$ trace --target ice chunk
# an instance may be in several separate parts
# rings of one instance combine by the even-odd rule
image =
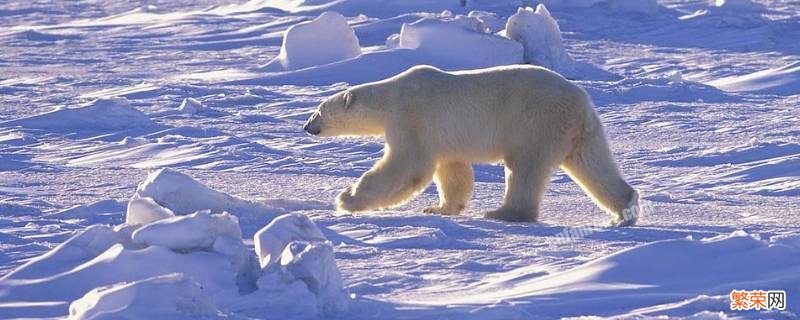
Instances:
[[[307,216],[297,213],[293,213],[280,216],[256,233],[254,239],[255,249],[263,269],[279,260],[284,249],[291,241],[326,241],[326,239],[319,229]]]
[[[69,320],[132,319],[205,319],[217,317],[218,311],[216,306],[200,284],[183,274],[179,273],[163,275],[126,283],[118,283],[105,287],[95,288],[79,299],[71,303]]]
[[[163,219],[164,219],[176,216],[172,211],[167,208],[162,207],[151,198],[147,197],[132,199],[128,204],[126,214],[126,223],[132,225],[141,225],[146,224]]]
[[[322,312],[344,309],[346,303],[341,274],[336,264],[332,246],[313,222],[304,215],[295,213],[281,216],[259,231],[255,237],[256,252],[260,259],[263,272],[257,283],[260,290],[272,290],[271,288],[299,281],[305,284],[306,288],[313,294]]]
[[[179,112],[189,114],[195,114],[204,110],[205,109],[201,102],[193,98],[185,98],[180,105],[178,109]]]
[[[153,222],[144,226],[133,232],[132,237],[133,242],[140,245],[149,246],[155,245],[177,250],[185,250],[211,248],[218,237],[226,236],[238,239],[242,236],[237,218],[227,213],[217,214],[211,214],[207,211],[200,211],[190,215],[173,217]]]
[[[140,183],[132,200],[149,197],[162,206],[169,209],[179,216],[202,210],[209,210],[213,213],[229,212],[233,214],[258,214],[262,215],[275,209],[260,203],[244,200],[209,188],[186,175],[170,169],[160,169],[151,172],[144,181]]]
[[[485,30],[492,32],[499,32],[505,28],[505,20],[499,17],[496,13],[487,11],[473,10],[468,13],[468,17],[477,19],[485,26]]]
[[[335,262],[333,249],[329,242],[318,242],[294,241],[287,245],[281,256],[281,265],[296,279],[305,283],[310,291],[317,297],[318,301],[324,312],[343,309],[345,302],[341,274]]]
[[[544,5],[540,4],[535,11],[531,8],[519,8],[517,12],[508,19],[506,26],[505,36],[522,44],[524,48],[524,58],[526,63],[536,64],[564,74],[570,75],[574,73],[575,63],[563,47],[560,28]]]
[[[265,66],[266,70],[274,71],[281,70],[293,70],[332,63],[357,57],[361,55],[361,50],[359,41],[352,28],[348,25],[347,21],[341,14],[334,12],[324,12],[314,20],[300,23],[289,28],[285,33],[279,55]]]

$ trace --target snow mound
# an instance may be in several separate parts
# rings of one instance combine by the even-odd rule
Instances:
[[[312,84],[323,85],[344,82],[355,84],[381,80],[395,75],[417,65],[430,65],[447,71],[485,68],[503,65],[518,64],[523,62],[523,49],[521,44],[507,38],[488,33],[488,28],[479,18],[460,15],[454,16],[448,12],[436,15],[430,14],[412,23],[403,23],[399,34],[390,35],[386,41],[386,48],[365,53],[353,59],[287,72],[268,72],[262,75],[255,75],[224,81],[228,85],[285,85],[289,84],[306,85]]]
[[[217,214],[211,214],[207,211],[200,211],[190,215],[173,217],[153,222],[142,227],[133,232],[132,239],[134,243],[145,246],[157,245],[175,250],[207,249],[211,248],[219,237],[231,237],[238,240],[242,237],[237,218],[227,213]]]
[[[93,289],[81,298],[71,303],[69,319],[76,320],[127,319],[182,319],[215,318],[218,312],[214,303],[204,291],[201,285],[183,274],[169,274],[126,283],[120,283],[100,288]]]
[[[800,93],[800,62],[795,62],[784,66],[760,71],[745,75],[727,77],[708,82],[707,84],[715,87],[721,90],[731,92],[755,92],[771,94],[788,95],[792,95]]]
[[[325,12],[313,20],[300,23],[292,26],[285,33],[279,55],[263,68],[270,71],[285,70],[294,70],[351,59],[361,55],[361,50],[358,39],[353,30],[348,24],[346,19],[340,14],[335,12]]]
[[[58,132],[63,131],[113,131],[129,129],[149,128],[157,126],[147,115],[131,106],[125,98],[114,98],[112,99],[98,99],[77,108],[64,108],[34,116],[2,122],[0,122],[0,127],[11,127],[18,126],[31,129],[44,129]]]
[[[206,109],[201,102],[196,99],[192,98],[185,98],[179,106],[178,108],[178,112],[188,114],[195,114],[201,112]]]
[[[317,226],[307,217],[301,214],[288,214],[277,218],[271,223],[259,231],[254,238],[255,248],[260,260],[263,273],[257,284],[259,288],[269,288],[275,286],[275,282],[298,281],[303,282],[313,294],[322,312],[329,312],[343,309],[345,305],[345,293],[340,271],[336,265],[332,245],[325,238]]]
[[[260,216],[269,215],[276,211],[277,209],[262,203],[241,199],[212,189],[204,185],[185,174],[166,168],[150,172],[148,176],[138,187],[131,201],[135,201],[144,198],[150,198],[160,206],[168,209],[178,215],[184,215],[207,209],[212,213],[229,212],[240,217],[247,216]],[[129,210],[125,221],[152,221],[151,215],[160,215],[144,210]]]
[[[575,62],[566,51],[563,46],[560,28],[545,6],[540,3],[534,11],[531,7],[519,8],[517,12],[508,19],[506,26],[505,36],[522,44],[524,48],[524,62],[542,66],[566,75],[572,75],[575,70]]]
[[[451,17],[444,15],[436,18],[424,18],[409,24],[403,24],[399,36],[398,48],[413,50],[431,60],[447,60],[452,65],[458,65],[465,69],[481,68],[496,65],[516,64],[522,62],[522,48],[519,44],[504,38],[488,33],[489,29],[482,21],[475,17],[459,16]]]

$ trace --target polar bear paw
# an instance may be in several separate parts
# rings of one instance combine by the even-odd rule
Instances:
[[[623,218],[617,218],[612,220],[610,224],[613,227],[626,227],[635,225],[638,219],[634,217],[632,218],[627,218],[629,219]]]
[[[337,211],[356,212],[363,211],[367,210],[367,205],[361,200],[357,197],[353,196],[352,191],[352,187],[348,187],[337,196],[336,205]]]
[[[464,206],[455,207],[439,206],[427,206],[429,207],[425,207],[422,211],[425,213],[431,214],[452,215],[457,215],[466,207]]]

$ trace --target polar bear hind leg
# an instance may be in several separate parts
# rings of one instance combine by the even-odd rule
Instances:
[[[585,139],[579,140],[572,152],[566,159],[561,166],[568,174],[593,200],[597,205],[614,216],[612,225],[619,226],[633,225],[638,218],[638,203],[639,197],[638,192],[625,181],[620,172],[614,159],[601,126],[600,131],[593,134],[585,135]],[[632,211],[637,214],[625,214]]]
[[[471,164],[464,162],[457,162],[439,161],[437,164],[434,179],[440,198],[440,202],[438,206],[432,206],[424,208],[422,212],[429,213],[437,213],[447,215],[457,215],[466,208],[471,197],[474,183],[474,176]]]
[[[489,218],[513,222],[536,222],[538,218],[540,205],[551,175],[557,164],[552,160],[556,154],[544,151],[535,155],[513,156],[505,159],[505,194],[503,206],[496,210],[488,212],[484,215]]]

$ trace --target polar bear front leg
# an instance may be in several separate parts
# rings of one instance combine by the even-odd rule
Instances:
[[[466,208],[471,197],[473,189],[474,177],[472,166],[468,163],[462,162],[438,162],[434,178],[439,195],[440,201],[439,206],[432,206],[424,208],[422,212],[429,213],[437,213],[447,215],[457,215]]]
[[[338,210],[350,212],[355,212],[386,208],[402,204],[412,196],[421,191],[431,183],[435,167],[434,157],[423,149],[407,145],[405,148],[397,149],[388,148],[383,158],[375,164],[373,168],[368,171],[352,186],[341,192],[337,198],[336,205]]]
[[[515,159],[506,159],[505,163],[506,181],[506,186],[504,203],[501,208],[486,213],[484,217],[512,222],[536,222],[539,214],[539,207],[551,175],[554,168],[549,161],[536,157],[524,157]]]

